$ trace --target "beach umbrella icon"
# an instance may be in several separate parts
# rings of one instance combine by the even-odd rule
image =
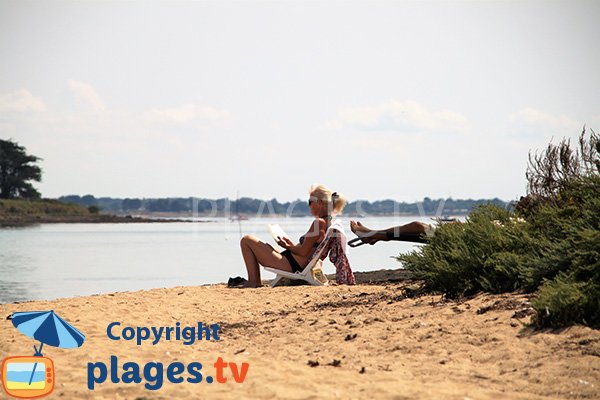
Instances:
[[[13,325],[22,333],[41,342],[40,348],[34,347],[36,351],[35,356],[42,356],[41,350],[44,344],[61,348],[76,348],[81,346],[85,340],[85,336],[75,328],[61,318],[53,311],[36,311],[32,312],[18,312],[13,314],[11,318]]]
[[[41,342],[39,349],[34,345],[35,352],[34,356],[43,357],[42,350],[44,344],[51,346],[62,348],[76,348],[81,346],[85,340],[85,336],[75,328],[61,318],[53,311],[35,311],[33,312],[17,312],[12,314],[11,319],[14,326],[22,333]],[[34,374],[37,364],[35,362],[31,376],[32,378]]]

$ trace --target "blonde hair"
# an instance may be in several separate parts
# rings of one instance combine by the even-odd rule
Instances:
[[[346,199],[344,195],[340,193],[336,192],[332,192],[329,188],[321,184],[316,184],[311,187],[310,192],[310,197],[328,204],[328,208],[331,212],[331,214],[339,214],[343,209],[346,203]]]

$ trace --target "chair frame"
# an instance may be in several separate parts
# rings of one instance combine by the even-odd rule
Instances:
[[[314,286],[320,286],[327,285],[328,281],[324,274],[325,282],[322,282],[314,278],[313,274],[313,270],[321,260],[321,257],[325,249],[329,247],[328,245],[330,240],[336,240],[335,234],[344,234],[332,226],[328,230],[324,239],[315,252],[306,267],[301,272],[291,272],[269,267],[264,267],[265,270],[276,274],[276,277],[271,281],[270,286],[274,287],[279,283],[282,278],[286,278],[296,280],[303,280]]]

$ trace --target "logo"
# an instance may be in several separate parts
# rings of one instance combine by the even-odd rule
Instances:
[[[2,383],[7,394],[13,397],[22,398],[36,398],[45,396],[51,393],[54,388],[54,364],[50,358],[40,357],[15,356],[6,358],[2,364]]]
[[[10,318],[14,326],[22,333],[40,342],[39,350],[34,344],[34,356],[14,356],[5,358],[2,362],[2,366],[0,371],[2,383],[5,392],[11,397],[27,399],[44,397],[53,392],[55,384],[55,372],[53,360],[43,356],[42,351],[44,344],[51,346],[63,348],[76,348],[81,346],[85,340],[85,336],[75,328],[57,315],[54,311],[37,311],[33,312],[22,312],[14,313]]]

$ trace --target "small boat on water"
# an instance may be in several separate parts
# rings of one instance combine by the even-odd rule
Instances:
[[[452,217],[448,215],[445,215],[439,218],[440,223],[446,223],[457,222],[458,219],[456,217]]]

